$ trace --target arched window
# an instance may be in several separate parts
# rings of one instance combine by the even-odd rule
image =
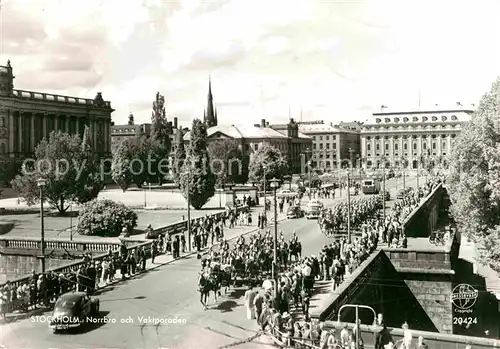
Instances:
[[[457,116],[456,115],[452,115],[451,118],[452,120],[456,121],[457,120]]]
[[[5,154],[6,152],[6,147],[4,143],[0,144],[0,152],[1,154]]]
[[[371,144],[367,144],[367,151],[371,151]]]
[[[428,117],[424,116],[423,118],[422,116],[422,120],[423,122],[428,121]]]
[[[376,123],[380,123],[381,121],[381,119],[380,118],[376,118]]]
[[[404,122],[408,122],[409,120],[409,118],[405,117],[403,119]]]
[[[437,121],[437,117],[435,116],[433,116],[432,119],[432,121]]]
[[[398,143],[395,143],[394,145],[394,149],[397,150],[398,150]]]
[[[413,117],[412,120],[414,122],[418,122],[418,117]]]

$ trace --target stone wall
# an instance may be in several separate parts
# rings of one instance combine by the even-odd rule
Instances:
[[[445,191],[442,184],[439,184],[427,197],[407,218],[404,223],[404,230],[407,237],[423,237],[427,238],[434,229],[438,221],[443,202]]]
[[[21,276],[30,275],[34,269],[37,273],[41,272],[41,260],[33,256],[0,255],[0,283],[3,283],[9,280],[15,279]],[[75,260],[46,258],[46,268],[49,269],[57,268],[69,264]]]
[[[435,326],[440,333],[453,333],[452,310],[452,303],[450,298],[452,293],[452,275],[438,275],[437,274],[405,274],[401,275],[409,289],[413,294],[418,302],[432,321]]]

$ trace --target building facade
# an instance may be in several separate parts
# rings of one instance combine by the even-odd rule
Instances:
[[[312,138],[312,151],[308,158],[312,161],[312,166],[328,172],[352,166],[358,167],[360,156],[360,132],[347,127],[335,127],[330,124],[325,124],[324,121],[313,121],[309,122],[303,122],[299,124],[299,128],[300,132]]]
[[[104,101],[100,92],[92,99],[56,95],[39,92],[14,89],[13,79],[14,81],[13,69],[9,60],[6,66],[0,66],[0,154],[5,157],[16,158],[28,156],[33,153],[39,142],[53,131],[61,131],[82,136],[86,125],[89,126],[92,145],[96,152],[102,154],[109,154],[111,150],[111,135],[110,131],[112,107],[109,101]]]
[[[459,102],[455,108],[434,108],[426,110],[394,111],[386,111],[385,106],[381,112],[373,113],[373,117],[363,124],[361,135],[362,163],[364,168],[370,169],[383,167],[416,169],[421,168],[424,163],[440,163],[446,166],[446,156],[452,148],[457,134],[461,131],[463,124],[470,121],[474,109],[463,107]]]
[[[298,132],[294,122],[287,130],[280,132],[272,128],[270,124],[263,119],[260,124],[247,126],[221,125],[211,127],[207,129],[208,141],[215,141],[223,139],[231,139],[237,141],[241,150],[248,155],[251,162],[254,153],[265,143],[269,144],[276,148],[281,152],[288,163],[292,173],[301,173],[301,164],[300,153],[307,148],[312,146],[312,142],[311,138]],[[189,144],[190,134],[186,133],[184,136],[185,145]],[[276,125],[277,128],[281,128],[281,125]]]
[[[129,116],[128,124],[124,125],[116,125],[112,122],[111,129],[111,149],[113,153],[118,147],[121,143],[127,139],[134,138],[140,136],[144,136],[149,137],[150,132],[152,124],[148,123],[136,125],[134,121],[134,117],[132,113]]]

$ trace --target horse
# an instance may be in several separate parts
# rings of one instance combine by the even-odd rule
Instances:
[[[217,288],[216,283],[211,276],[207,276],[206,274],[200,274],[200,276],[198,280],[198,289],[200,293],[200,301],[203,306],[204,306],[204,310],[207,310],[207,304],[209,296],[210,291],[214,291],[215,299],[216,302],[217,300]]]

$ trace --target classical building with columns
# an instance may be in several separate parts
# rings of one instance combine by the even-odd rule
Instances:
[[[390,111],[384,106],[362,125],[361,136],[361,143],[362,163],[364,168],[369,169],[383,167],[399,169],[399,168],[418,169],[425,163],[440,163],[446,167],[446,156],[453,147],[455,138],[462,128],[463,123],[470,122],[474,107],[465,107],[458,103],[453,107],[443,108],[436,106],[432,108],[401,111]]]
[[[82,136],[86,125],[90,127],[91,139],[95,152],[104,155],[111,153],[111,137],[110,130],[112,109],[109,101],[104,101],[100,92],[94,99],[89,99],[57,95],[39,92],[14,89],[14,77],[12,67],[9,60],[6,66],[0,66],[0,156],[15,158],[28,156],[33,153],[39,142],[53,131],[61,131]]]

